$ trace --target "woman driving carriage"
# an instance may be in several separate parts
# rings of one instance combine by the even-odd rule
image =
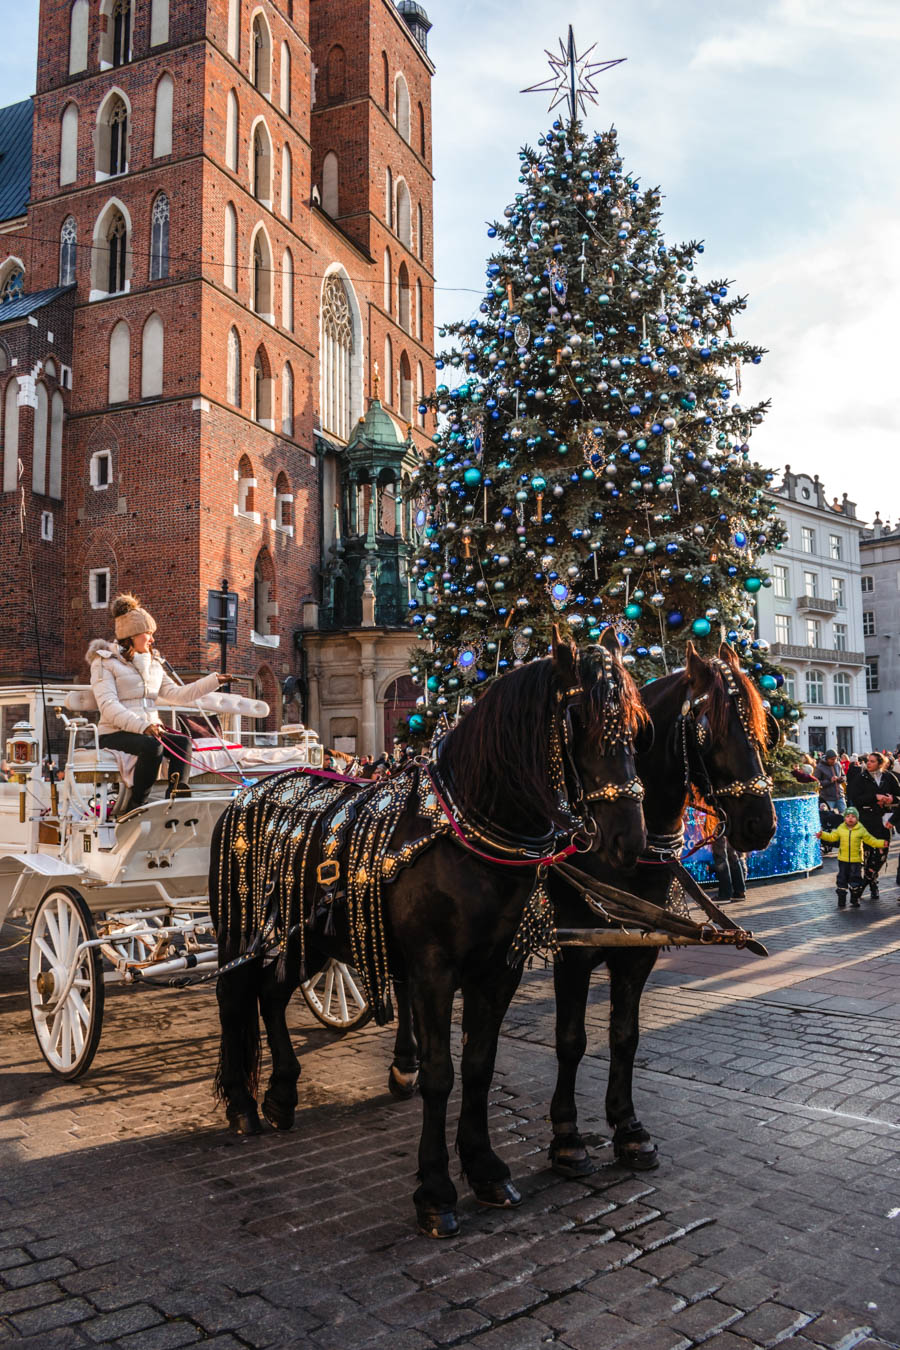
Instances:
[[[153,649],[156,622],[133,595],[118,595],[110,607],[115,623],[115,643],[100,639],[90,642],[86,657],[91,669],[91,686],[100,712],[99,745],[137,757],[132,786],[119,793],[115,813],[117,818],[146,803],[163,758],[167,757],[168,783],[166,797],[178,792],[190,758],[188,737],[163,728],[156,705],[158,699],[177,699],[178,704],[193,703],[228,679],[213,672],[188,685],[179,685],[167,674],[161,657]]]

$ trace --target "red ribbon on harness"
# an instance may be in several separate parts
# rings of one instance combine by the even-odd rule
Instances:
[[[513,867],[532,867],[549,866],[579,851],[574,844],[568,845],[565,849],[555,854],[532,860],[509,860],[497,858],[479,850],[469,843],[446,801],[437,787],[429,768],[425,765],[425,772],[427,773],[437,800],[456,837],[466,849],[480,858],[502,866]]]

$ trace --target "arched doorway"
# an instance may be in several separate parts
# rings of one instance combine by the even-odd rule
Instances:
[[[400,676],[387,687],[384,697],[384,741],[386,752],[391,753],[394,738],[401,723],[405,721],[415,709],[419,690],[409,676]]]

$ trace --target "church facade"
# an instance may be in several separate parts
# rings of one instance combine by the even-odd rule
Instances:
[[[91,638],[109,635],[108,599],[133,589],[158,619],[160,648],[184,675],[220,667],[219,623],[223,585],[237,605],[227,669],[273,708],[268,727],[301,719],[346,747],[376,753],[391,733],[390,713],[408,699],[406,608],[410,517],[402,498],[402,482],[430,437],[420,400],[433,378],[433,261],[429,23],[424,8],[410,0],[43,0],[35,97],[0,113],[0,351],[0,537],[13,566],[0,606],[0,679],[13,683],[37,678],[39,654],[46,679],[86,679],[83,653]]]

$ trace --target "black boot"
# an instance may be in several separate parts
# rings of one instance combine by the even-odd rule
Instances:
[[[851,907],[859,907],[861,891],[862,890],[854,889],[850,891],[850,901]]]
[[[837,907],[841,909],[845,908],[847,899],[847,894],[846,890],[837,889]]]
[[[870,882],[870,898],[874,901],[879,899],[879,884],[876,878]]]

